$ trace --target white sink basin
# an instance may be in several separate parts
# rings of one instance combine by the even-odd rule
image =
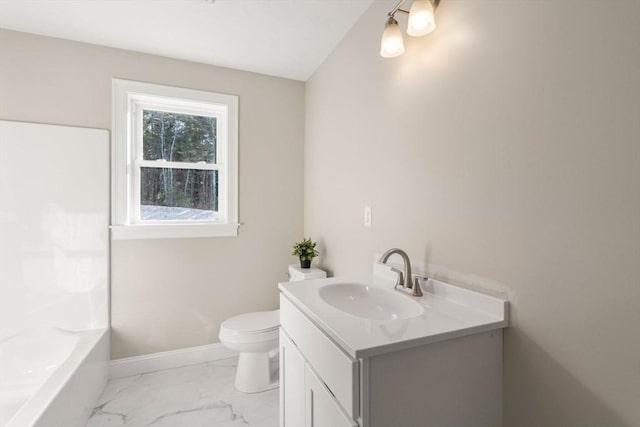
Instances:
[[[399,293],[393,290],[387,290],[362,284],[352,283],[327,284],[318,289],[318,294],[323,301],[337,309],[354,316],[372,320],[397,320],[420,316],[424,310],[422,306],[408,296]]]

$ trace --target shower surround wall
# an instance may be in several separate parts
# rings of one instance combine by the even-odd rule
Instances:
[[[109,196],[108,167],[108,131],[100,130],[0,121],[0,282],[0,340],[27,330],[52,327],[75,331],[108,327],[108,246]]]

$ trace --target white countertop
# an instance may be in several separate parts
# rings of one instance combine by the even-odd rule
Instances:
[[[425,309],[420,316],[399,320],[370,320],[355,316],[337,309],[323,301],[317,291],[324,285],[351,282],[355,281],[338,278],[331,278],[296,282],[284,282],[279,284],[280,292],[306,315],[353,358],[369,357],[399,350],[501,328],[508,326],[508,301],[430,279],[422,284],[423,296],[418,298],[409,296],[405,291],[399,290],[403,297],[415,299]],[[384,271],[388,267],[379,265],[374,267],[375,274],[372,283],[365,284],[393,290],[394,276]]]

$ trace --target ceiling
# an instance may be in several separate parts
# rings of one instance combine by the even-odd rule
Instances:
[[[119,48],[305,81],[309,78],[374,0],[0,0],[0,28],[25,32]]]

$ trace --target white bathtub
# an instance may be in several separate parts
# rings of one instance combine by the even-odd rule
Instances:
[[[109,355],[109,337],[107,329],[97,329],[78,332],[71,332],[56,328],[44,328],[28,331],[0,340],[0,427],[79,427],[84,425],[107,381],[107,366]]]

